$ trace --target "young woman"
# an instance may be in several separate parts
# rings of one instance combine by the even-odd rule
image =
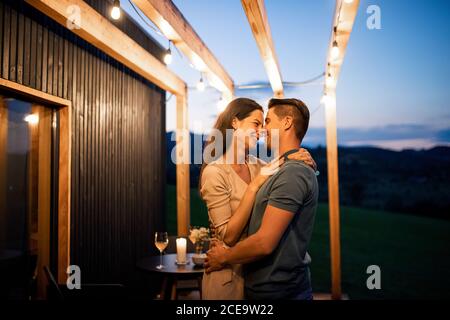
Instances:
[[[264,122],[263,113],[263,108],[253,100],[245,98],[237,98],[229,103],[226,109],[217,119],[214,129],[219,130],[223,138],[221,146],[215,144],[216,151],[219,147],[223,154],[217,157],[214,161],[204,164],[200,173],[199,185],[201,197],[207,205],[210,224],[214,237],[231,247],[246,236],[246,228],[257,192],[262,185],[281,163],[281,160],[266,164],[261,160],[249,155],[249,150],[255,146]],[[210,300],[240,300],[244,298],[244,281],[242,275],[242,265],[232,265],[218,271],[203,275],[202,288],[203,299]],[[315,168],[314,161],[306,150],[301,149],[297,153],[290,155],[289,158],[300,160]],[[253,134],[243,136],[241,132],[253,132]],[[227,129],[232,130],[232,134],[227,134]]]

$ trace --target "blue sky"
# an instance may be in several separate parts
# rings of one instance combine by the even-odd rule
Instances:
[[[362,0],[349,43],[345,60],[337,87],[337,123],[339,130],[338,140],[341,145],[375,145],[393,149],[412,148],[427,148],[437,145],[450,145],[450,92],[447,78],[450,73],[450,1],[404,0]],[[282,74],[283,81],[301,81],[312,78],[324,71],[327,47],[330,35],[334,4],[334,0],[265,0],[266,7]],[[265,71],[254,39],[239,0],[174,0],[174,2],[199,35],[225,68],[236,84],[267,82]],[[189,123],[194,132],[208,132],[218,114],[217,103],[220,94],[212,88],[200,93],[193,89],[189,93]],[[324,144],[324,113],[319,104],[323,86],[319,84],[286,91],[285,95],[302,99],[307,103],[312,113],[310,130],[305,139],[305,144],[311,145]],[[174,61],[169,67],[193,88],[201,75],[189,65],[189,61],[174,52]],[[381,8],[381,30],[370,30],[366,27],[367,7],[374,4]],[[272,95],[271,90],[238,90],[235,95],[253,98],[264,105]],[[167,102],[167,131],[173,130],[175,123],[175,98]],[[166,47],[169,41],[149,28],[145,27],[154,38]],[[140,18],[135,15],[126,0],[121,5],[139,22]]]

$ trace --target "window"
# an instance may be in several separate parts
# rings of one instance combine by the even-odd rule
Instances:
[[[51,197],[52,183],[51,179],[52,159],[52,130],[56,131],[56,113],[50,108],[8,95],[0,95],[0,269],[0,283],[6,283],[3,294],[8,297],[21,299],[28,296],[39,297],[45,297],[45,282],[40,271],[44,265],[50,265],[51,253],[51,239],[58,238],[51,235],[52,226],[51,207]]]

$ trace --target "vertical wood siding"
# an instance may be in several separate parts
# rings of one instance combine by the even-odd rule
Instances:
[[[164,229],[165,219],[165,92],[29,6],[21,1],[4,1],[0,2],[0,76],[4,78],[72,101],[72,171],[71,196],[71,263],[81,266],[83,281],[131,283],[136,277],[135,264],[138,259],[152,251],[154,231]],[[164,50],[125,17],[115,24],[160,60]],[[87,2],[106,17],[109,11],[109,1],[91,1]]]

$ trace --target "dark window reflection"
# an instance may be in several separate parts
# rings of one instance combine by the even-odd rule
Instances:
[[[49,216],[48,205],[42,205],[50,200],[46,196],[49,192],[44,192],[48,185],[41,184],[49,179],[44,175],[49,175],[50,163],[38,163],[41,159],[50,159],[42,156],[47,152],[47,148],[41,148],[45,144],[50,145],[50,138],[49,125],[45,124],[48,112],[46,108],[24,101],[0,95],[0,295],[9,298],[26,298],[33,294],[31,284],[36,272],[37,258],[41,253],[43,247],[39,240],[41,236],[38,223],[45,215]]]

